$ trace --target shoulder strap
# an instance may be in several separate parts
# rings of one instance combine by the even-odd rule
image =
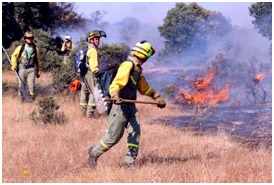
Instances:
[[[22,54],[23,50],[24,52],[25,47],[25,43],[21,45],[21,47],[18,58],[20,58]]]
[[[130,75],[132,75],[134,71],[134,62],[132,60],[128,59],[124,62],[129,61],[133,64],[131,65],[133,65],[131,71],[130,70]]]

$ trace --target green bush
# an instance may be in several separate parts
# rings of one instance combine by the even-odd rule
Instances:
[[[165,95],[169,98],[173,98],[172,99],[179,93],[179,89],[176,83],[173,84],[165,86],[163,90]]]
[[[54,92],[57,93],[63,93],[63,92],[67,94],[69,93],[68,87],[72,84],[72,82],[78,78],[79,78],[74,72],[74,65],[72,62],[66,65],[62,65],[62,67],[61,68],[57,68],[52,71],[53,79],[53,86],[55,90]]]
[[[37,105],[39,106],[39,116],[34,110],[30,115],[30,119],[37,123],[41,122],[45,124],[49,123],[53,123],[60,124],[65,122],[66,120],[65,116],[63,112],[56,112],[59,108],[60,107],[55,101],[53,98],[54,97],[47,97],[43,99],[38,101]]]

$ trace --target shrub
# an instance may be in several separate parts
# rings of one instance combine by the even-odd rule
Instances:
[[[57,68],[52,71],[53,79],[53,86],[55,90],[54,92],[57,93],[63,93],[63,92],[67,94],[69,93],[68,87],[72,84],[72,82],[78,78],[78,77],[74,72],[74,68],[73,63],[68,63],[70,64],[64,65],[63,64],[61,68]]]
[[[37,115],[36,111],[33,111],[30,115],[30,119],[37,123],[41,122],[45,124],[49,123],[53,123],[60,124],[65,122],[66,120],[65,116],[63,112],[59,113],[60,112],[56,112],[59,108],[60,107],[55,101],[53,98],[54,97],[47,97],[43,99],[38,101],[37,105],[39,106],[39,115]]]
[[[165,86],[163,92],[164,90],[164,94],[169,98],[173,98],[171,99],[175,98],[176,94],[180,93],[179,92],[179,89],[176,83],[173,84]]]

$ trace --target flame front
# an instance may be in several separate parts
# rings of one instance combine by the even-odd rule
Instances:
[[[228,100],[229,96],[229,85],[227,84],[226,83],[224,89],[220,90],[219,92],[215,92],[214,87],[214,86],[211,82],[215,76],[216,72],[216,70],[212,68],[209,70],[209,74],[204,77],[192,82],[193,88],[192,87],[192,92],[189,92],[186,87],[181,92],[177,94],[176,98],[177,102],[181,103],[194,104],[200,104],[211,105],[215,104],[219,102],[224,102]]]
[[[263,79],[263,77],[264,79],[266,75],[264,74],[266,73],[258,73],[253,79],[254,82],[257,83]]]

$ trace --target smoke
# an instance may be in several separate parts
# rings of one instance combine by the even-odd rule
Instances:
[[[197,36],[192,38],[192,42],[201,43],[198,47],[188,48],[186,52],[178,55],[172,54],[165,58],[159,56],[160,51],[165,49],[164,46],[165,39],[161,37],[158,29],[158,25],[142,22],[134,17],[127,17],[119,21],[111,23],[105,22],[99,25],[89,24],[86,27],[73,30],[62,30],[58,35],[63,36],[68,33],[72,35],[72,38],[75,43],[80,40],[80,37],[86,37],[87,33],[93,30],[103,30],[107,33],[107,38],[102,38],[100,43],[115,44],[124,43],[128,44],[131,49],[137,41],[146,40],[152,44],[156,49],[156,54],[147,61],[144,65],[144,72],[150,84],[158,91],[162,91],[165,86],[175,83],[182,87],[193,81],[196,75],[205,75],[208,68],[212,67],[212,62],[217,55],[221,53],[225,56],[227,62],[225,66],[227,73],[227,78],[221,82],[225,83],[229,82],[232,89],[230,98],[233,98],[245,101],[247,96],[247,84],[252,83],[252,78],[250,72],[250,68],[256,68],[255,72],[263,72],[268,74],[267,77],[260,81],[256,87],[260,86],[261,91],[267,91],[267,99],[271,100],[272,97],[271,92],[272,88],[271,84],[272,70],[271,72],[272,64],[271,41],[261,35],[258,29],[249,29],[233,26],[231,32],[219,36],[213,34],[211,37],[206,38],[205,42],[200,42],[207,33],[203,32],[198,33]],[[254,65],[254,58],[257,59]],[[226,30],[225,26],[222,30]]]

